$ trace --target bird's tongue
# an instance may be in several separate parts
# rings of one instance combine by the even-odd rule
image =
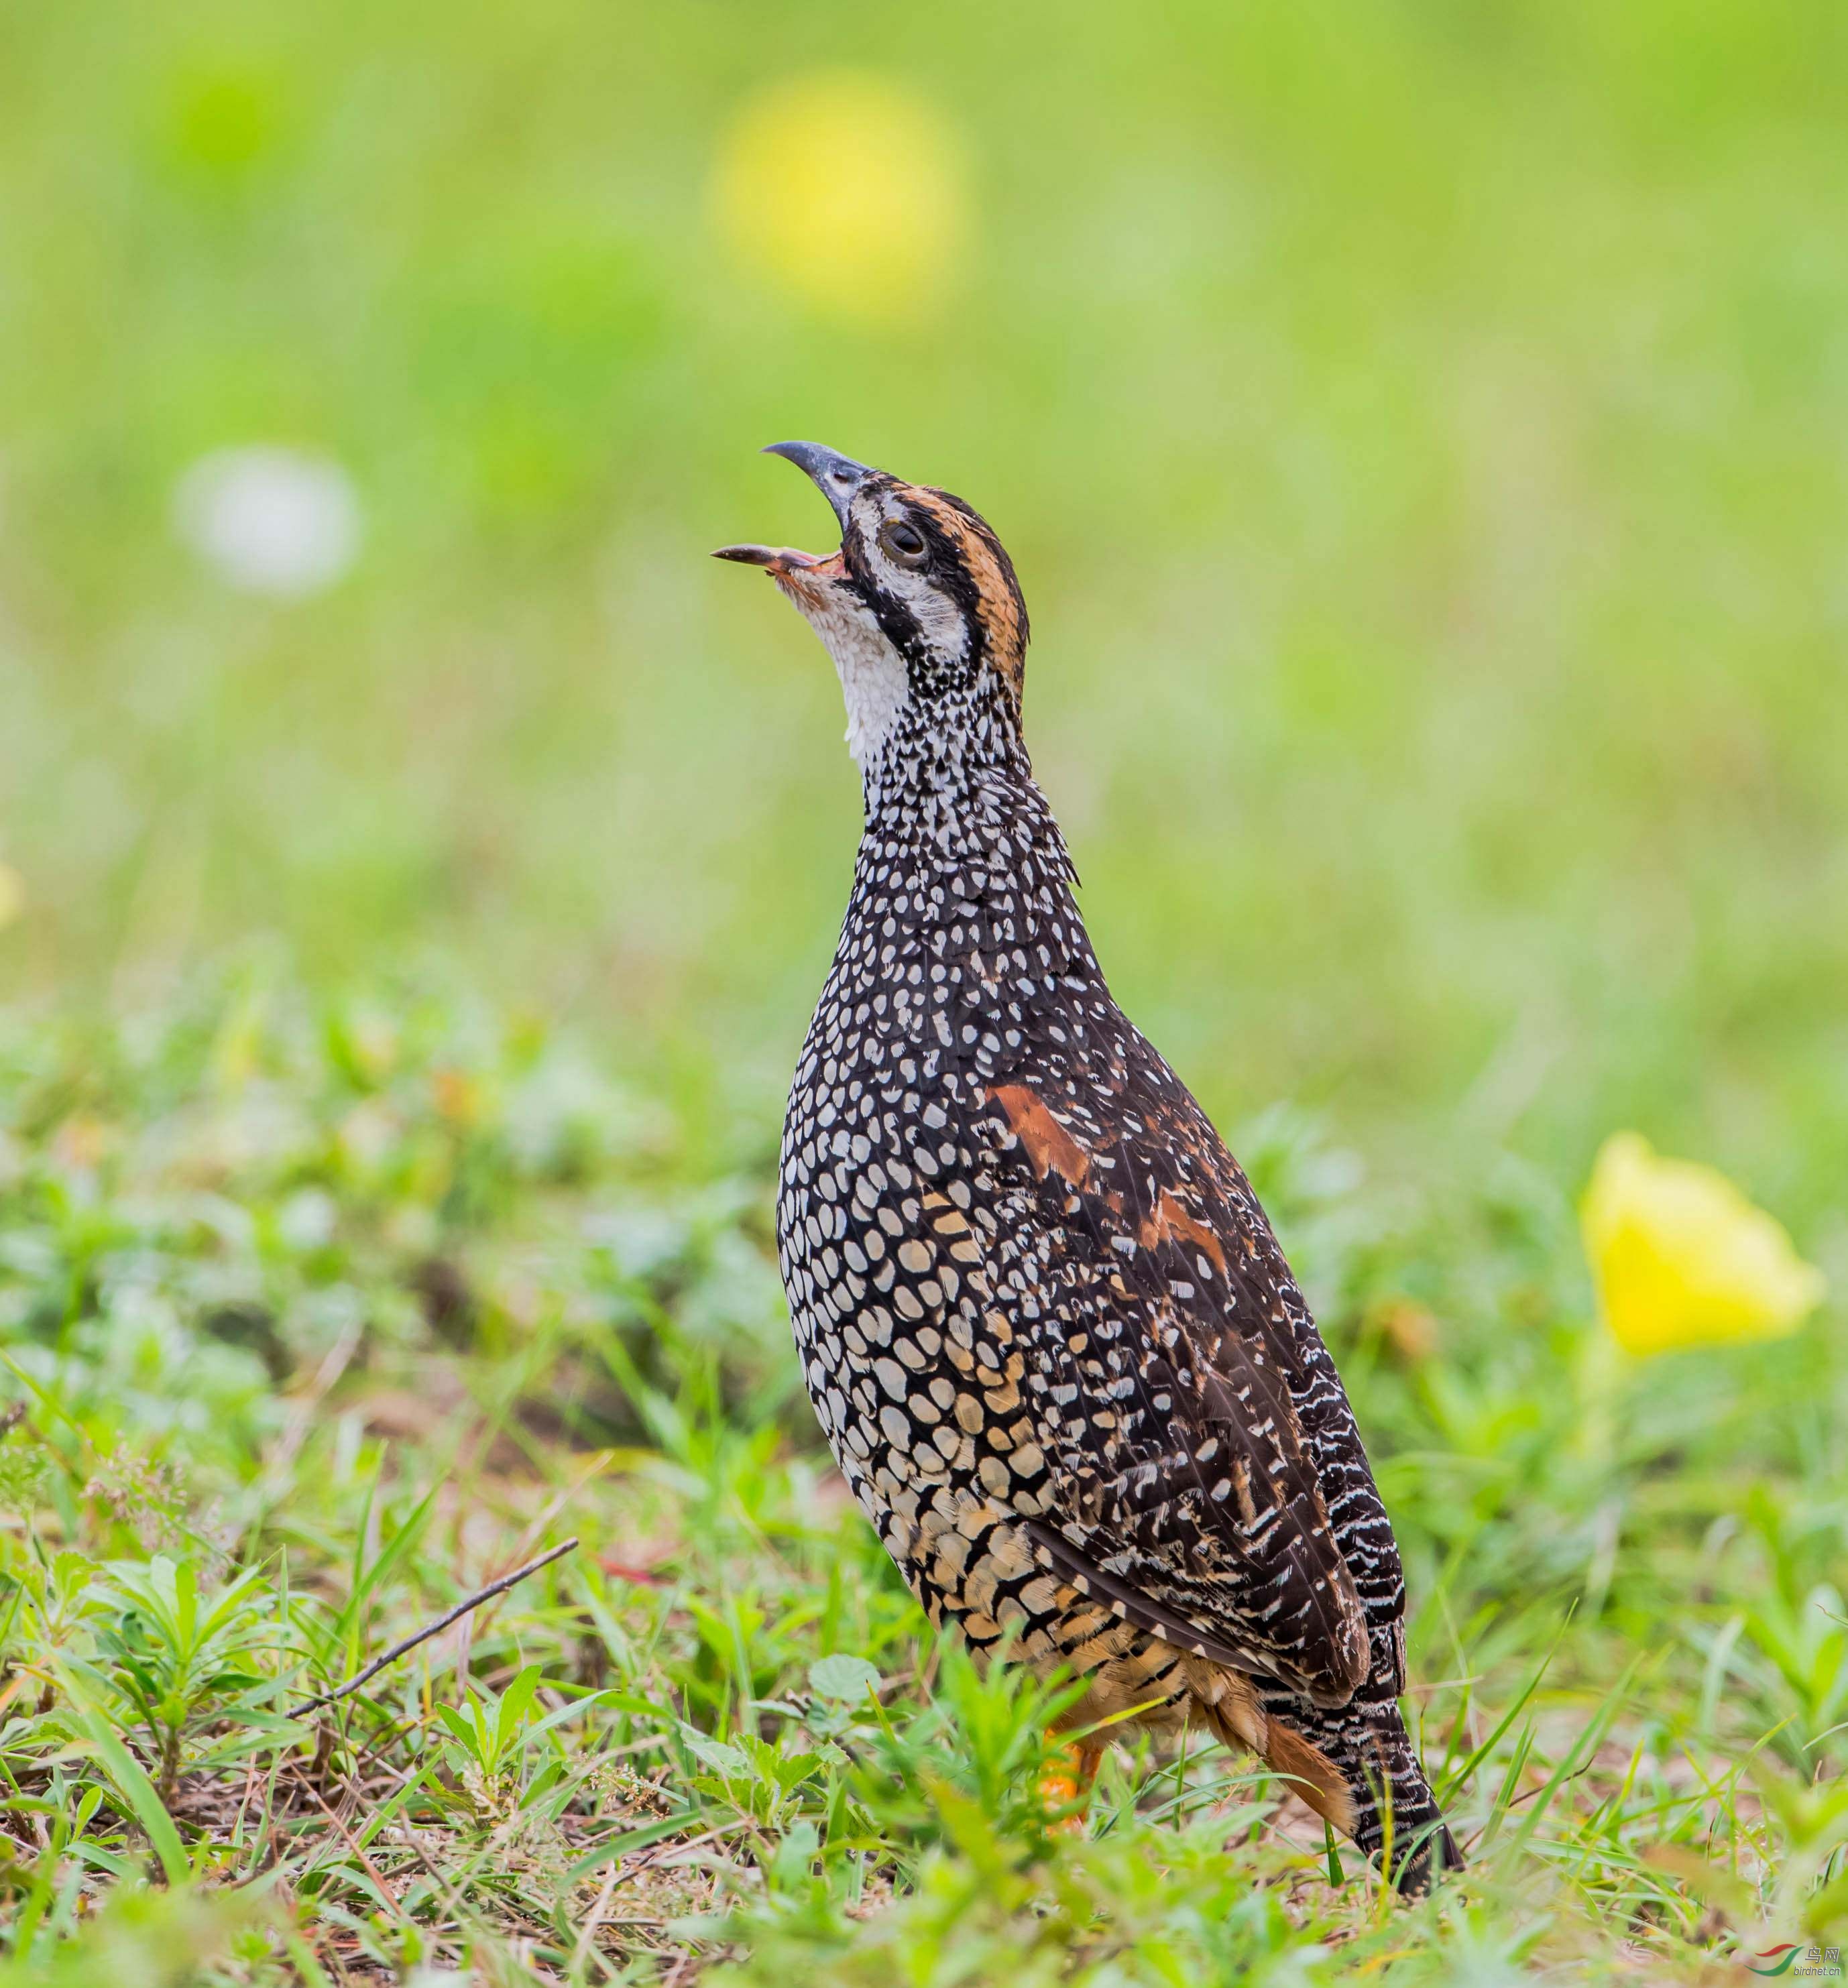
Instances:
[[[713,557],[769,568],[787,570],[811,568],[823,564],[827,556],[816,555],[790,547],[777,548],[756,543],[743,543],[718,549],[712,553]]]

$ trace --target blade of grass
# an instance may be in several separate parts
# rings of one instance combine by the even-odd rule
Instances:
[[[67,1666],[58,1665],[62,1685],[90,1746],[145,1833],[171,1886],[184,1885],[191,1878],[190,1861],[178,1831],[149,1776]]]

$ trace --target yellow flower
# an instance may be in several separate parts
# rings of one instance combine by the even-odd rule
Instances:
[[[0,931],[13,923],[23,914],[26,903],[26,893],[23,881],[17,870],[0,860]]]
[[[825,70],[784,81],[747,100],[723,138],[712,177],[709,201],[714,225],[740,261],[800,298],[817,313],[851,322],[880,323],[927,309],[945,295],[966,231],[966,181],[956,136],[929,103],[878,74]]]
[[[1793,1331],[1823,1298],[1824,1277],[1797,1255],[1786,1230],[1720,1173],[1704,1165],[1659,1157],[1642,1137],[1626,1131],[1608,1138],[1598,1155],[1581,1209],[1582,1230],[1603,1316],[1616,1341],[1632,1354],[1647,1355],[1691,1346],[1779,1337]]]

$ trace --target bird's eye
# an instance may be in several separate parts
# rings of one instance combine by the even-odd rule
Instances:
[[[878,532],[878,544],[887,556],[900,566],[914,569],[923,565],[928,549],[923,536],[915,526],[901,519],[888,521]]]

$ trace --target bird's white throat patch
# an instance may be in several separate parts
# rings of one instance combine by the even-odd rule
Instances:
[[[905,661],[885,636],[869,608],[831,588],[817,599],[807,590],[790,590],[791,597],[820,637],[834,661],[841,684],[847,714],[846,743],[862,773],[877,759],[910,694]]]

